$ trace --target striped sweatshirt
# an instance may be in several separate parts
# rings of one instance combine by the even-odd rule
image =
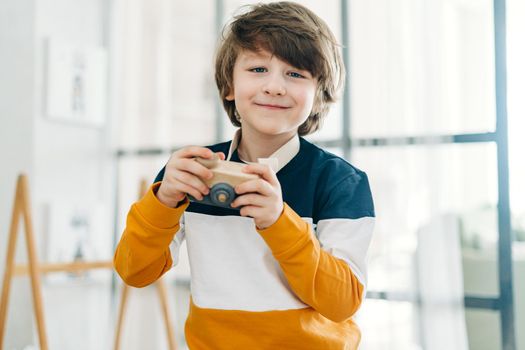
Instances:
[[[284,204],[284,210],[276,222],[268,228],[258,230],[251,218],[241,217],[238,210],[209,206],[187,200],[176,208],[166,207],[154,196],[163,177],[164,169],[158,174],[155,182],[143,198],[132,205],[127,218],[126,227],[114,255],[114,264],[118,273],[127,284],[138,287],[145,286],[155,281],[177,261],[181,243],[186,240],[191,272],[191,293],[190,308],[185,327],[186,342],[191,349],[357,349],[360,339],[360,330],[351,318],[363,301],[366,285],[366,256],[374,225],[374,206],[366,174],[339,157],[329,153],[297,136],[271,156],[278,160],[277,177],[281,186]],[[236,150],[239,134],[233,140],[208,147],[215,152],[224,152],[229,160],[241,162]]]

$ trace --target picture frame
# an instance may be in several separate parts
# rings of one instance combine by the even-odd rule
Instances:
[[[94,46],[81,45],[54,38],[47,38],[46,70],[45,113],[50,120],[61,121],[90,126],[99,127],[105,125],[107,110],[107,92],[108,56],[106,48]]]

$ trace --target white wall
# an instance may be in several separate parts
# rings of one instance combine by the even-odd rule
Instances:
[[[34,125],[33,121],[34,107],[34,80],[35,76],[34,63],[35,46],[34,29],[35,8],[33,0],[6,0],[0,2],[0,78],[0,135],[0,272],[3,279],[8,230],[10,222],[15,183],[18,173],[23,172],[34,179],[33,151],[34,147]],[[8,314],[8,326],[6,330],[8,338],[4,344],[8,349],[26,344],[31,341],[31,333],[24,330],[23,325],[31,322],[31,315],[28,310],[19,307],[28,304],[29,296],[28,284],[26,280],[16,280],[11,285],[11,301]],[[23,242],[20,238],[17,253],[19,259],[23,258],[24,252],[21,248]]]
[[[97,257],[101,259],[111,259],[112,243],[112,199],[113,195],[112,178],[112,154],[109,144],[109,123],[99,128],[53,121],[45,115],[46,57],[45,39],[52,37],[78,45],[107,46],[106,37],[108,2],[104,0],[1,0],[0,6],[0,92],[0,270],[3,276],[8,230],[11,213],[11,205],[17,173],[24,172],[29,175],[34,226],[39,256],[46,259],[49,235],[49,214],[58,208],[69,208],[76,205],[106,208],[100,227],[92,238],[97,249]],[[29,295],[29,286],[25,278],[20,278],[12,288],[5,349],[20,348],[37,341],[33,337],[31,301]],[[21,247],[25,242],[19,239],[18,244],[17,261],[25,259]],[[52,305],[46,305],[46,284],[44,280],[44,310],[52,309]],[[77,349],[90,344],[87,338]],[[53,335],[49,334],[49,344],[52,349]],[[64,216],[65,222],[72,219]]]
[[[56,203],[83,206],[92,204],[108,206],[112,196],[111,183],[111,152],[109,144],[109,122],[103,127],[95,127],[51,120],[45,114],[46,58],[46,39],[55,38],[77,45],[102,47],[106,45],[105,31],[107,14],[106,1],[78,0],[37,0],[36,33],[37,56],[36,61],[37,72],[36,79],[36,106],[34,122],[35,130],[35,153],[34,157],[36,176],[34,183],[36,205],[41,206],[38,210],[44,210],[44,206],[52,206]],[[46,217],[40,217],[36,220],[46,221]]]
[[[32,176],[33,133],[34,85],[34,12],[33,1],[29,0],[15,1],[0,1],[0,75],[3,79],[0,79],[0,138],[1,142],[0,155],[1,178],[0,183],[0,238],[2,244],[6,239],[10,216],[11,202],[14,193],[13,189],[17,175],[21,170]],[[0,248],[0,255],[3,264],[5,251]],[[17,16],[21,17],[22,12],[24,17],[14,21]]]

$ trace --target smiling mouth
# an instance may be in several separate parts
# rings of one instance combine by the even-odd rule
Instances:
[[[290,108],[290,107],[278,105],[271,104],[267,104],[255,103],[257,106],[269,109],[280,110],[282,110]]]

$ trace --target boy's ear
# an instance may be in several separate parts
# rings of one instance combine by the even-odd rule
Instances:
[[[234,94],[232,90],[228,95],[225,96],[225,99],[228,101],[234,101]]]
[[[234,92],[233,88],[229,88],[229,92],[228,93],[225,97],[226,100],[229,101],[234,101]]]

